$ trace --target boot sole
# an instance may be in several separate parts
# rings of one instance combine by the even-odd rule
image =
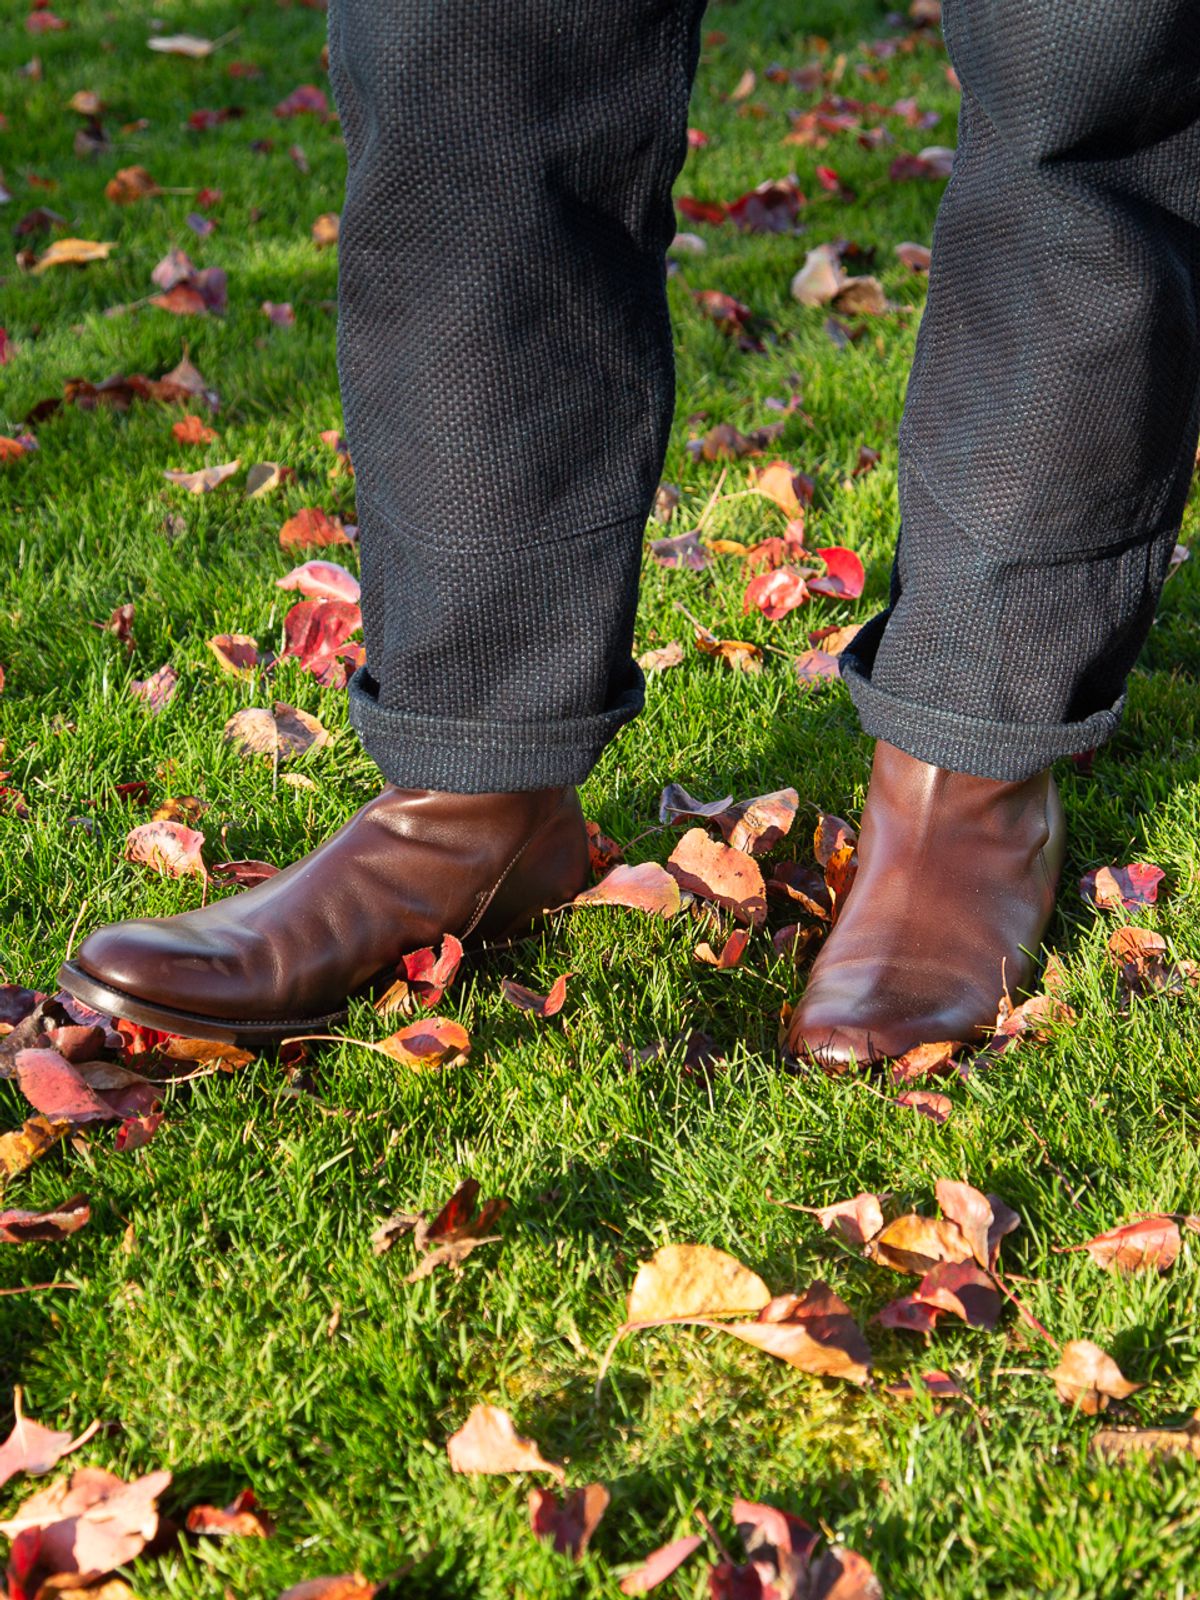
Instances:
[[[60,987],[95,1011],[180,1037],[229,1044],[262,1055],[297,1035],[332,1032],[348,1021],[349,1005],[327,1015],[283,1021],[236,1020],[210,1017],[150,1002],[98,980],[69,958],[61,965],[57,980]],[[543,922],[539,916],[523,933],[464,945],[464,966],[488,954],[519,947],[538,937]],[[370,998],[377,988],[395,981],[396,971],[390,967],[348,998]]]

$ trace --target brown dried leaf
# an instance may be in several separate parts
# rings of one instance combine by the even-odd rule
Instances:
[[[279,532],[279,543],[283,548],[300,547],[321,547],[352,543],[340,521],[331,517],[321,508],[310,507],[303,509],[285,521]]]
[[[1066,1343],[1062,1348],[1059,1364],[1050,1373],[1059,1398],[1064,1404],[1077,1406],[1085,1415],[1093,1415],[1108,1408],[1110,1399],[1125,1399],[1143,1385],[1129,1382],[1111,1357],[1091,1341],[1079,1340]]]
[[[379,1591],[379,1585],[369,1582],[361,1573],[357,1573],[318,1577],[290,1587],[279,1596],[277,1600],[373,1600]]]
[[[663,646],[649,650],[637,657],[637,664],[645,672],[650,673],[666,671],[682,663],[685,655],[684,648],[680,641],[672,640]]]
[[[1080,881],[1080,891],[1084,900],[1100,909],[1115,910],[1133,910],[1141,906],[1157,904],[1159,886],[1165,877],[1163,870],[1152,864],[1137,862],[1124,866],[1104,866],[1088,871]]]
[[[56,1241],[78,1232],[90,1221],[90,1202],[81,1194],[72,1197],[50,1212],[39,1212],[16,1210],[0,1212],[0,1243],[19,1244],[29,1242]],[[0,1472],[0,1484],[5,1480]]]
[[[810,1374],[842,1378],[861,1385],[867,1383],[871,1362],[871,1351],[849,1308],[826,1285],[815,1282],[803,1296],[785,1295],[769,1301],[755,1322],[711,1323],[705,1321],[703,1325],[715,1327]]]
[[[1200,1457],[1200,1413],[1196,1413],[1182,1428],[1099,1429],[1091,1438],[1089,1449],[1094,1454],[1117,1460],[1136,1455],[1155,1457],[1189,1455]]]
[[[534,1442],[518,1435],[509,1414],[497,1407],[481,1403],[474,1406],[463,1426],[448,1438],[446,1447],[450,1466],[454,1472],[477,1474],[502,1474],[514,1472],[541,1471],[549,1472],[563,1483],[567,1474],[561,1464],[546,1460]]]
[[[674,876],[657,863],[647,862],[636,866],[624,864],[616,866],[598,883],[577,895],[572,903],[576,906],[623,906],[668,918],[678,913],[682,904],[679,885]]]
[[[739,802],[713,819],[728,845],[735,849],[757,855],[773,849],[789,831],[798,808],[799,798],[796,789],[790,787]]]
[[[244,678],[252,678],[260,662],[257,643],[252,637],[240,634],[218,634],[207,641],[209,647],[224,672]]]
[[[915,1046],[890,1063],[890,1076],[894,1084],[918,1082],[926,1078],[953,1070],[955,1054],[963,1048],[963,1041],[944,1041]]]
[[[1082,1245],[1067,1247],[1071,1250],[1085,1250],[1098,1265],[1125,1273],[1148,1269],[1164,1272],[1175,1262],[1181,1247],[1181,1237],[1178,1225],[1171,1217],[1163,1214],[1154,1214],[1097,1235]]]
[[[501,990],[503,998],[520,1010],[546,1019],[560,1013],[565,1002],[567,981],[573,974],[565,973],[555,980],[548,994],[543,996],[511,979],[502,979]]]
[[[969,1184],[956,1180],[938,1179],[935,1185],[935,1196],[944,1216],[959,1227],[979,1265],[985,1268],[989,1265],[989,1232],[994,1220],[993,1210],[987,1197]]]
[[[194,494],[208,493],[232,476],[240,468],[240,461],[236,459],[224,464],[211,466],[192,471],[165,470],[163,476],[174,485],[184,488]]]
[[[266,1538],[275,1532],[274,1524],[270,1516],[262,1510],[253,1490],[246,1488],[240,1492],[230,1504],[223,1508],[207,1505],[196,1505],[189,1509],[185,1523],[187,1530],[193,1534],[223,1537]]]
[[[93,1423],[78,1436],[50,1429],[26,1417],[23,1412],[21,1387],[14,1388],[13,1404],[15,1420],[12,1432],[0,1446],[0,1487],[18,1474],[41,1475],[53,1469],[63,1457],[77,1449],[96,1433],[100,1425],[98,1421]]]
[[[746,927],[739,927],[732,931],[719,952],[714,951],[712,947],[706,940],[696,945],[693,954],[695,959],[702,964],[710,965],[720,970],[730,970],[739,964],[747,946],[752,931]]]
[[[530,1490],[528,1499],[531,1528],[536,1536],[552,1542],[555,1551],[577,1561],[581,1559],[610,1502],[610,1493],[603,1484],[594,1483],[565,1494],[561,1504],[554,1491],[536,1486]]]
[[[39,274],[53,267],[64,265],[77,265],[106,260],[116,246],[115,242],[92,241],[75,238],[65,238],[54,241],[35,263],[31,270],[35,274]]]
[[[880,1233],[884,1225],[881,1197],[873,1192],[863,1192],[849,1199],[818,1207],[801,1207],[800,1209],[816,1217],[825,1233],[835,1233],[848,1243],[857,1246],[866,1245]]]
[[[727,845],[711,840],[703,828],[696,827],[685,833],[668,859],[667,869],[683,889],[723,907],[740,920],[759,927],[766,918],[765,887],[760,869],[750,856]]]
[[[451,1019],[429,1016],[409,1024],[379,1042],[375,1047],[394,1060],[417,1071],[461,1065],[469,1057],[471,1042],[467,1030]]]
[[[179,823],[167,821],[150,821],[131,830],[125,842],[124,857],[127,861],[144,864],[160,874],[172,877],[194,875],[205,878],[206,871],[201,855],[205,840],[204,833]]]
[[[626,1316],[629,1323],[649,1322],[664,1318],[703,1316],[726,1316],[758,1312],[771,1301],[770,1290],[758,1275],[727,1253],[706,1245],[667,1245],[660,1248],[650,1260],[640,1265],[628,1298]]]
[[[280,761],[321,749],[329,742],[329,734],[317,717],[281,702],[276,702],[272,712],[262,708],[246,708],[234,714],[225,725],[222,735],[245,755],[262,754],[269,757],[277,755]]]
[[[911,1109],[937,1123],[942,1124],[948,1120],[953,1110],[953,1103],[947,1095],[918,1089],[906,1091],[897,1096],[894,1103],[901,1107]]]
[[[889,1223],[870,1245],[867,1254],[880,1264],[898,1272],[923,1275],[941,1262],[962,1262],[971,1259],[973,1251],[958,1225],[953,1220],[931,1218],[909,1212]]]
[[[70,1130],[71,1124],[65,1120],[52,1120],[42,1115],[37,1115],[26,1120],[21,1128],[0,1134],[0,1194],[10,1178],[25,1172],[38,1159],[60,1142]]]

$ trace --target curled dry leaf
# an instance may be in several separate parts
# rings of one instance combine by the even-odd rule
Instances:
[[[1070,1251],[1084,1250],[1098,1265],[1125,1273],[1148,1269],[1164,1272],[1175,1262],[1181,1247],[1180,1229],[1172,1217],[1162,1214],[1153,1214],[1098,1235],[1083,1244],[1067,1247]]]
[[[942,1262],[958,1263],[971,1259],[973,1252],[957,1223],[949,1219],[936,1219],[909,1212],[889,1223],[876,1237],[868,1250],[868,1255],[880,1264],[898,1272],[923,1275]]]
[[[760,926],[766,917],[765,885],[758,864],[746,853],[710,839],[703,828],[696,827],[686,832],[668,859],[667,870],[678,882],[681,888],[727,909],[737,918],[754,926]]]
[[[711,945],[706,941],[699,943],[694,950],[694,959],[703,964],[712,966],[720,970],[729,970],[739,964],[747,946],[751,933],[750,928],[740,927],[732,931],[719,952],[714,951]]]
[[[895,246],[895,253],[902,263],[912,271],[918,273],[928,273],[931,263],[931,250],[926,246],[908,241],[903,241]]]
[[[916,1384],[909,1380],[903,1380],[887,1385],[887,1392],[897,1398],[912,1399],[920,1391],[935,1399],[961,1398],[965,1393],[958,1381],[940,1368],[916,1376]]]
[[[247,679],[252,678],[259,666],[267,664],[260,661],[257,643],[251,636],[239,634],[220,634],[208,639],[207,644],[223,671]]]
[[[446,1447],[450,1465],[454,1472],[474,1474],[500,1474],[531,1471],[550,1473],[563,1483],[566,1476],[563,1466],[545,1459],[534,1441],[518,1436],[509,1414],[497,1407],[482,1403],[474,1406],[463,1426],[448,1438]]]
[[[889,1070],[892,1081],[895,1085],[917,1082],[930,1077],[954,1070],[954,1057],[963,1047],[963,1041],[943,1041],[934,1043],[917,1045],[890,1063]]]
[[[26,1120],[20,1128],[0,1134],[0,1194],[10,1179],[26,1171],[37,1160],[60,1142],[70,1130],[70,1123],[63,1119],[51,1119],[41,1114]]]
[[[150,821],[131,830],[125,842],[124,857],[127,861],[146,865],[156,872],[173,878],[194,875],[205,878],[206,871],[201,855],[205,840],[204,833],[179,823],[167,821]]]
[[[704,1541],[701,1535],[687,1535],[657,1548],[649,1554],[641,1565],[622,1579],[619,1586],[621,1593],[627,1597],[649,1593],[670,1576],[700,1548]]]
[[[543,996],[511,979],[502,979],[501,989],[502,997],[519,1010],[545,1018],[552,1017],[560,1012],[565,1002],[568,978],[574,974],[566,973],[556,979],[548,994]]]
[[[1126,1379],[1113,1359],[1092,1341],[1080,1340],[1067,1342],[1062,1348],[1059,1364],[1050,1373],[1059,1398],[1064,1404],[1076,1406],[1086,1415],[1093,1415],[1108,1408],[1110,1399],[1125,1399],[1143,1386]]]
[[[788,567],[779,567],[759,574],[751,579],[744,592],[742,608],[744,615],[756,609],[769,620],[779,620],[809,600],[809,588],[805,575],[810,569],[799,570]]]
[[[576,906],[623,906],[668,918],[678,913],[682,904],[679,884],[673,875],[657,863],[647,862],[636,866],[624,864],[616,866],[598,883],[577,895],[572,903]]]
[[[712,819],[728,844],[734,849],[758,855],[773,849],[790,830],[799,804],[799,796],[794,788],[790,787],[739,802]]]
[[[885,1326],[904,1327],[923,1332],[930,1331],[939,1314],[952,1314],[973,1327],[992,1330],[997,1326],[1003,1307],[1002,1297],[990,1275],[970,1262],[940,1264],[924,1275],[916,1291],[886,1306],[879,1314],[878,1320]]]
[[[319,559],[312,559],[294,568],[287,574],[276,581],[276,586],[284,590],[296,590],[310,598],[336,600],[356,605],[360,601],[361,587],[358,579],[340,564]]]
[[[285,521],[279,532],[279,542],[282,548],[303,547],[319,547],[352,543],[342,523],[319,508],[311,507],[303,509]]]
[[[240,859],[225,861],[215,864],[211,870],[211,878],[232,883],[242,888],[251,887],[266,881],[279,874],[280,868],[270,863],[255,859]]]
[[[224,464],[211,466],[193,471],[165,470],[163,476],[169,482],[194,494],[208,493],[232,476],[240,468],[240,461],[236,459]]]
[[[637,664],[644,672],[651,673],[666,671],[682,663],[685,655],[683,646],[679,641],[671,640],[664,646],[646,651],[637,657]]]
[[[791,517],[803,517],[804,509],[812,502],[815,486],[812,477],[798,471],[785,461],[777,460],[762,468],[751,466],[748,473],[750,487],[776,503]]]
[[[39,1212],[16,1210],[0,1211],[0,1243],[16,1244],[59,1240],[77,1232],[90,1221],[90,1204],[85,1195],[75,1195],[50,1212]],[[0,1483],[4,1478],[0,1472]]]
[[[660,824],[670,824],[685,818],[715,819],[733,805],[732,795],[710,802],[700,801],[691,795],[682,785],[671,782],[661,792],[658,815]]]
[[[281,702],[275,702],[273,711],[262,708],[246,708],[234,714],[225,725],[222,736],[244,755],[261,754],[270,758],[276,756],[281,761],[323,748],[329,741],[329,734],[319,720],[310,714]]]
[[[656,564],[668,569],[684,569],[692,571],[702,571],[710,565],[712,557],[709,551],[700,541],[699,531],[694,529],[672,536],[666,536],[650,541],[649,551]]]
[[[694,645],[701,653],[719,658],[733,671],[754,675],[760,674],[762,670],[762,651],[757,645],[745,641],[720,639],[707,628],[695,628]]]
[[[536,1486],[530,1490],[528,1503],[532,1530],[536,1536],[552,1542],[555,1551],[577,1561],[581,1559],[610,1502],[609,1490],[599,1482],[566,1492],[561,1503],[554,1491]]]
[[[799,1207],[804,1211],[816,1217],[823,1230],[828,1233],[835,1233],[849,1244],[860,1246],[866,1245],[882,1231],[884,1225],[881,1198],[877,1193],[863,1192],[851,1198],[819,1207]]]
[[[956,1180],[938,1179],[935,1185],[935,1196],[944,1216],[959,1227],[976,1261],[985,1269],[989,1264],[989,1232],[995,1219],[989,1198],[969,1184]]]
[[[39,274],[53,267],[65,265],[79,265],[106,260],[116,246],[115,242],[92,241],[75,238],[63,238],[53,242],[31,268],[34,274]]]
[[[628,1298],[626,1316],[630,1324],[687,1316],[728,1316],[758,1312],[770,1303],[772,1294],[762,1279],[730,1254],[706,1245],[665,1245],[648,1261],[640,1265]]]
[[[1080,892],[1085,901],[1100,909],[1115,910],[1133,910],[1140,906],[1152,905],[1157,902],[1159,886],[1165,877],[1163,870],[1155,865],[1140,862],[1122,866],[1104,866],[1089,870],[1080,881]]]
[[[793,659],[793,669],[798,682],[802,687],[825,681],[831,681],[840,678],[840,669],[837,656],[818,648],[813,648],[803,652]]]
[[[704,1323],[713,1326],[809,1374],[841,1378],[860,1384],[867,1383],[871,1362],[871,1351],[849,1308],[826,1285],[815,1282],[803,1296],[786,1295],[770,1300],[754,1322]]]
[[[853,551],[841,546],[819,547],[814,553],[824,562],[826,570],[824,575],[810,578],[808,586],[811,593],[837,599],[856,599],[861,595],[865,586],[865,570],[861,560]]]
[[[454,934],[445,934],[438,952],[431,947],[422,947],[403,956],[397,970],[396,980],[375,1004],[375,1010],[384,1016],[398,1010],[409,1014],[417,1005],[432,1007],[438,1005],[457,974],[464,952],[461,941]]]
[[[223,1508],[200,1504],[189,1509],[185,1523],[187,1530],[192,1533],[211,1536],[265,1538],[275,1532],[272,1518],[261,1507],[253,1490],[246,1488],[240,1492],[230,1504]]]
[[[93,1581],[134,1560],[157,1535],[159,1524],[157,1500],[171,1483],[171,1472],[157,1471],[127,1483],[103,1469],[81,1468],[27,1499],[10,1518],[0,1524],[0,1532],[12,1541],[11,1561],[15,1570],[38,1575],[39,1581],[28,1586],[36,1594],[44,1581],[63,1575],[77,1576],[82,1585]]]
[[[71,1062],[54,1049],[31,1048],[17,1051],[14,1062],[14,1075],[21,1092],[40,1114],[75,1126],[91,1121],[107,1121],[150,1112],[158,1102],[159,1088],[141,1075],[115,1063],[103,1060]]]
[[[430,1016],[411,1023],[377,1043],[376,1048],[394,1060],[417,1071],[462,1065],[470,1054],[471,1042],[466,1029],[452,1019]]]
[[[831,914],[831,903],[829,891],[823,876],[812,868],[799,862],[779,862],[774,865],[767,889],[773,895],[785,897],[797,903],[810,915],[827,922]]]
[[[55,1431],[24,1416],[22,1391],[19,1386],[14,1389],[13,1405],[15,1416],[14,1427],[8,1438],[0,1445],[0,1487],[18,1474],[41,1475],[53,1469],[61,1459],[89,1440],[101,1425],[95,1421],[76,1438],[68,1431]]]

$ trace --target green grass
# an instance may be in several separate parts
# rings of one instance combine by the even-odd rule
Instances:
[[[357,1566],[378,1579],[418,1556],[403,1593],[460,1597],[614,1595],[620,1569],[709,1510],[727,1536],[734,1494],[786,1505],[868,1556],[891,1597],[1197,1595],[1197,1465],[1102,1467],[1086,1454],[1092,1424],[1058,1405],[1044,1371],[1054,1358],[1009,1316],[994,1335],[945,1326],[931,1341],[869,1329],[883,1379],[940,1366],[957,1373],[973,1400],[943,1409],[810,1379],[709,1333],[654,1333],[624,1343],[597,1403],[591,1385],[638,1261],[665,1241],[706,1241],[738,1254],[780,1291],[824,1277],[865,1320],[905,1286],[767,1198],[822,1202],[874,1187],[930,1210],[937,1175],[961,1176],[1006,1198],[1025,1218],[1005,1254],[1029,1306],[1058,1339],[1093,1337],[1145,1385],[1130,1409],[1147,1420],[1179,1419],[1200,1404],[1196,1239],[1167,1276],[1121,1280],[1056,1249],[1145,1210],[1200,1210],[1195,999],[1120,1007],[1101,922],[1073,891],[1087,865],[1143,858],[1167,869],[1171,897],[1145,916],[1183,955],[1200,956],[1197,576],[1194,562],[1171,581],[1119,734],[1088,777],[1062,774],[1073,847],[1054,933],[1080,1023],[959,1086],[945,1127],[895,1108],[868,1083],[775,1070],[777,1011],[804,981],[759,940],[742,969],[719,975],[692,963],[693,927],[619,912],[562,916],[541,943],[471,970],[445,1002],[475,1039],[470,1065],[443,1076],[405,1077],[351,1044],[321,1055],[309,1095],[264,1061],[177,1092],[155,1144],[124,1157],[97,1131],[11,1185],[5,1203],[41,1209],[82,1188],[95,1206],[91,1227],[61,1246],[0,1247],[0,1287],[67,1277],[78,1289],[0,1299],[0,1389],[57,1426],[113,1423],[84,1456],[128,1474],[169,1466],[175,1510],[252,1485],[280,1522],[275,1540],[191,1546],[142,1569],[138,1594],[268,1600],[291,1581]],[[223,722],[263,691],[220,674],[205,644],[219,630],[276,642],[287,601],[272,584],[292,563],[275,537],[285,515],[309,503],[351,516],[354,491],[317,435],[339,421],[332,332],[336,258],[308,242],[312,219],[339,206],[343,156],[334,125],[276,122],[271,107],[299,82],[319,82],[323,17],[302,7],[163,0],[115,8],[61,0],[69,31],[29,37],[17,0],[1,0],[0,156],[15,218],[42,203],[66,216],[71,234],[117,242],[108,263],[25,276],[4,246],[3,316],[18,353],[0,372],[0,433],[70,377],[162,372],[189,353],[223,398],[211,447],[177,446],[167,409],[61,414],[38,427],[39,453],[0,471],[0,740],[30,817],[0,814],[0,936],[4,979],[50,987],[73,926],[196,905],[200,885],[159,880],[120,859],[125,832],[149,813],[114,803],[114,784],[144,778],[154,796],[200,794],[212,850],[285,862],[313,846],[372,790],[373,773],[345,724],[344,697],[286,667],[274,693],[323,717],[335,743],[303,766],[316,788],[278,786],[222,744]],[[787,658],[816,626],[868,616],[884,595],[895,522],[895,434],[922,291],[891,253],[902,238],[928,242],[941,185],[886,180],[894,151],[954,141],[954,99],[933,43],[890,60],[884,85],[859,79],[860,41],[887,34],[882,3],[814,0],[802,22],[849,53],[843,92],[888,102],[915,93],[942,121],[872,154],[843,134],[821,153],[780,144],[797,92],[762,81],[765,65],[811,58],[783,0],[715,7],[692,118],[713,144],[688,160],[680,191],[721,199],[793,169],[810,195],[803,238],[758,238],[707,228],[708,255],[683,262],[687,283],[745,299],[771,329],[766,355],[743,355],[672,285],[679,349],[678,420],[666,472],[694,513],[717,478],[685,454],[688,416],[759,426],[768,396],[804,389],[778,450],[819,481],[812,543],[848,542],[868,560],[869,593],[853,608],[822,601],[780,623],[742,619],[740,566],[728,559],[700,576],[647,566],[637,648],[689,636],[677,599],[718,632],[780,646],[755,680],[695,655],[651,684],[646,713],[608,752],[585,791],[586,812],[621,841],[653,823],[660,786],[673,778],[700,796],[797,786],[799,853],[816,808],[858,814],[870,755],[841,687],[800,695]],[[609,1483],[614,1502],[580,1570],[533,1540],[521,1481],[453,1477],[443,1442],[479,1399],[499,1403],[581,1482]],[[367,1240],[382,1213],[437,1205],[465,1175],[512,1200],[503,1235],[453,1275],[407,1286],[408,1245],[376,1260]],[[890,297],[906,306],[842,351],[786,289],[808,246],[843,235],[871,248]],[[105,316],[148,293],[151,269],[172,243],[230,274],[228,316],[180,320],[152,308]],[[297,479],[272,497],[247,502],[232,485],[195,499],[165,485],[162,470],[238,458],[287,462]],[[113,170],[139,162],[164,186],[221,188],[218,232],[200,243],[184,224],[192,198],[168,195],[119,210],[102,196]],[[710,1031],[729,1061],[709,1082],[684,1072],[681,1047],[634,1068],[623,1054],[694,1027]],[[537,1025],[500,1001],[501,975],[541,988],[573,970],[563,1021]],[[152,19],[169,31],[240,35],[207,63],[156,57],[144,48]],[[92,163],[72,155],[76,90],[101,94],[114,149]],[[127,686],[170,660],[180,691],[161,717],[146,716]],[[723,510],[717,532],[736,539],[774,530],[753,500]],[[189,110],[239,102],[246,116],[202,135],[182,126]],[[759,69],[760,120],[723,99],[748,64]],[[136,652],[90,625],[134,601]],[[831,163],[860,196],[849,206],[820,191],[815,162]],[[258,310],[263,299],[294,303],[296,328],[274,329]],[[883,451],[876,471],[846,484],[860,442]],[[24,1115],[16,1087],[0,1081],[0,1128]],[[707,1594],[699,1561],[662,1592]],[[228,79],[234,56],[261,64],[261,79]],[[375,1037],[387,1027],[361,1007],[352,1031]],[[670,842],[652,834],[634,853],[662,858]],[[6,1512],[29,1491],[20,1479],[0,1494]],[[42,80],[19,75],[36,52]]]

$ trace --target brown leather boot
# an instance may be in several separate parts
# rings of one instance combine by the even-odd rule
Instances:
[[[402,955],[454,933],[471,949],[528,934],[542,912],[570,900],[587,881],[589,855],[585,824],[574,789],[465,795],[386,787],[326,843],[282,872],[243,893],[174,917],[121,922],[94,932],[60,971],[61,986],[96,1010],[176,1034],[263,1048],[290,1034],[327,1031],[344,1018],[347,998],[392,975]]]
[[[1064,854],[1065,828],[1061,804],[1049,770],[1016,784],[980,778],[928,765],[881,741],[877,746],[858,848],[860,867],[841,916],[814,964],[808,986],[790,1021],[784,1052],[794,1059],[812,1059],[834,1072],[900,1055],[919,1043],[976,1042],[992,1032],[1002,994],[1026,991],[1052,910]]]

